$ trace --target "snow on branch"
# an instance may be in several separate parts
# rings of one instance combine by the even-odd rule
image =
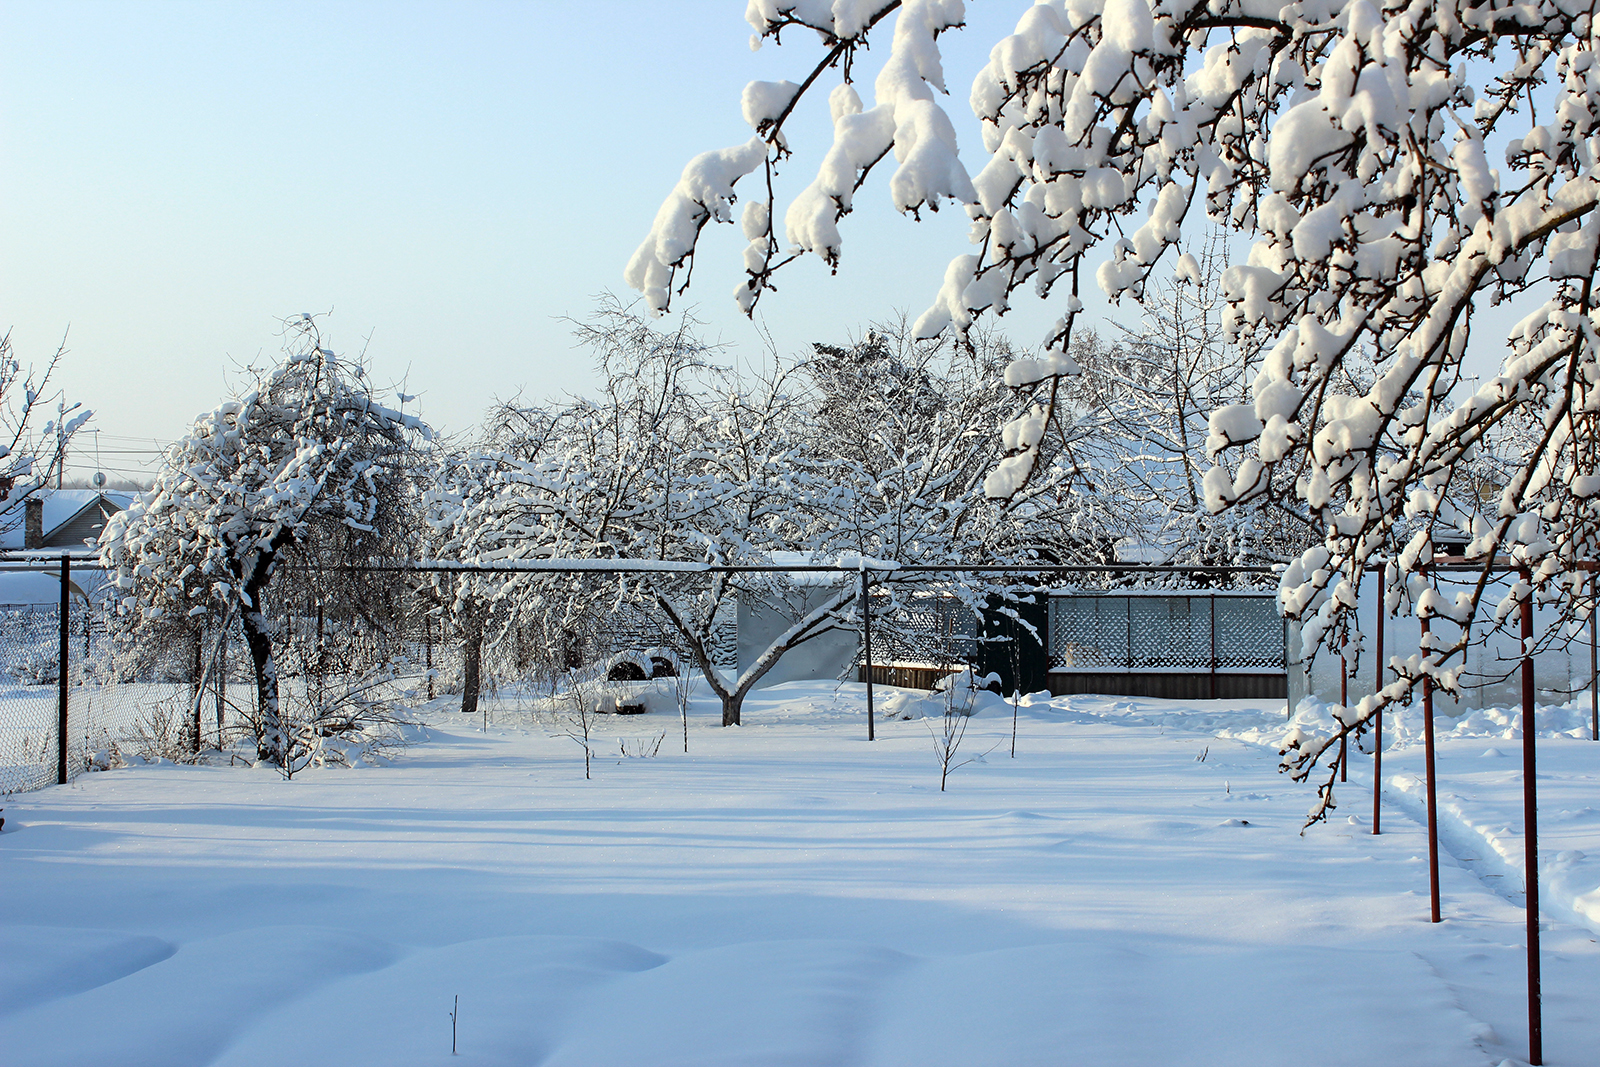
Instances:
[[[988,491],[1022,494],[1040,474],[1040,434],[1060,424],[1082,286],[1092,280],[1113,300],[1144,302],[1163,281],[1195,282],[1196,263],[1179,245],[1216,226],[1250,251],[1220,274],[1227,340],[1261,356],[1248,381],[1211,415],[1204,440],[1215,465],[1203,478],[1204,507],[1213,514],[1268,503],[1303,516],[1321,540],[1283,575],[1282,608],[1303,623],[1310,650],[1343,640],[1351,625],[1346,593],[1378,559],[1392,559],[1391,610],[1418,611],[1435,547],[1453,542],[1486,576],[1452,614],[1470,621],[1454,645],[1396,674],[1404,701],[1423,675],[1448,689],[1497,557],[1529,567],[1530,590],[1507,594],[1483,625],[1498,626],[1525,595],[1558,604],[1568,620],[1588,617],[1585,564],[1600,551],[1594,457],[1600,441],[1600,351],[1594,279],[1600,246],[1600,69],[1590,8],[1567,0],[1330,0],[1284,5],[1246,0],[1051,0],[1027,6],[972,79],[969,103],[983,130],[978,153],[959,154],[940,96],[945,79],[939,36],[963,23],[963,5],[945,0],[887,4],[754,1],[749,17],[763,39],[806,26],[823,51],[797,89],[765,90],[751,111],[767,147],[768,201],[745,213],[747,274],[738,302],[749,311],[779,267],[807,252],[835,264],[843,253],[842,221],[877,162],[894,153],[889,203],[911,213],[954,199],[969,213],[972,249],[955,256],[917,332],[967,334],[983,313],[1003,314],[1020,289],[1061,308],[1041,347],[1005,373],[1019,397]],[[774,237],[770,166],[785,151],[781,125],[821,87],[836,131],[812,182],[786,208],[784,246]],[[852,84],[851,58],[891,21],[893,40],[868,108]],[[667,210],[652,237],[681,259],[701,231]],[[1510,333],[1482,323],[1489,309],[1514,301],[1527,315]],[[1487,347],[1501,358],[1489,381],[1469,380],[1467,354]],[[656,307],[666,306],[664,282],[630,273]],[[1290,761],[1298,774],[1327,750],[1312,744]],[[1359,733],[1373,707],[1347,726]]]

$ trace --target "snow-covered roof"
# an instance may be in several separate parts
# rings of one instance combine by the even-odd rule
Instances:
[[[112,510],[122,510],[131,504],[134,494],[126,492],[112,492],[93,489],[46,489],[36,492],[32,498],[43,502],[42,523],[44,536],[48,540],[53,533],[104,498]],[[20,549],[24,547],[25,527],[23,516],[25,505],[24,500],[14,500],[0,511],[0,527],[10,527],[0,532],[0,549]]]

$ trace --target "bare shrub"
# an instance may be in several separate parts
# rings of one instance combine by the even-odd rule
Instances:
[[[666,730],[652,737],[636,738],[618,738],[622,758],[652,758],[657,755],[666,735]]]

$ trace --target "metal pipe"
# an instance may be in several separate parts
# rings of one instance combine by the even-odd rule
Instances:
[[[860,571],[862,619],[866,691],[867,725],[868,741],[875,741],[873,672],[870,617],[870,593],[868,571],[863,567]]]
[[[57,772],[58,784],[65,785],[68,781],[69,710],[70,621],[70,580],[71,558],[63,554],[60,558],[60,579],[58,673],[58,717]]]
[[[321,569],[372,572],[575,573],[672,573],[695,574],[768,573],[854,573],[860,569],[887,574],[912,573],[1113,574],[1278,574],[1282,567],[1276,565],[1264,566],[1107,564],[1077,565],[1043,564],[867,564],[863,567],[845,564],[713,564],[643,559],[553,559],[510,561],[491,563],[427,560],[392,563],[340,564]],[[289,570],[310,570],[309,565],[283,564]]]
[[[1441,920],[1436,789],[1435,743],[1433,715],[1433,689],[1431,675],[1424,673],[1422,681],[1426,774],[1426,798],[1430,891],[1430,921],[1437,924]],[[1425,615],[1421,617],[1421,651],[1425,662],[1431,651],[1430,632],[1430,617]]]
[[[1375,684],[1375,694],[1380,693],[1384,685],[1384,641],[1386,625],[1386,563],[1380,563],[1378,583]],[[1383,707],[1381,699],[1375,717],[1373,805],[1372,835],[1380,835],[1382,775],[1382,743]]]
[[[1535,678],[1533,658],[1533,621],[1531,575],[1526,568],[1521,571],[1522,582],[1529,587],[1520,605],[1522,648],[1522,726],[1525,857],[1525,906],[1527,937],[1527,986],[1530,1065],[1542,1064],[1542,1019],[1540,981],[1538,868],[1536,798],[1536,769]]]

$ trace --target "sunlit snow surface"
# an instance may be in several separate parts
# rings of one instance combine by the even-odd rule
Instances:
[[[685,757],[677,721],[658,714],[605,721],[594,781],[584,781],[579,748],[529,717],[502,709],[486,734],[441,704],[426,714],[438,725],[391,766],[307,772],[287,783],[264,769],[140,767],[84,776],[71,786],[6,798],[0,845],[0,1063],[24,1065],[350,1064],[691,1065],[1470,1065],[1524,1059],[1519,756],[1514,739],[1452,735],[1439,746],[1445,836],[1444,925],[1430,926],[1414,745],[1385,754],[1392,782],[1381,837],[1370,836],[1370,759],[1362,755],[1332,823],[1298,835],[1311,793],[1276,773],[1282,707],[1074,697],[1020,708],[1016,759],[1008,758],[1010,706],[984,705],[959,753],[983,758],[955,771],[942,795],[928,730],[918,718],[879,722],[879,741],[866,743],[860,688],[796,683],[755,693],[739,729],[721,729],[710,702],[694,707]],[[1600,870],[1579,853],[1600,857],[1600,744],[1559,735],[1541,742],[1542,846],[1549,861],[1545,970],[1546,1063],[1591,1065],[1600,1041]],[[621,759],[619,743],[664,732],[658,757]],[[925,711],[922,701],[879,690],[881,714]],[[459,995],[458,1056],[452,1060],[450,1006]]]

